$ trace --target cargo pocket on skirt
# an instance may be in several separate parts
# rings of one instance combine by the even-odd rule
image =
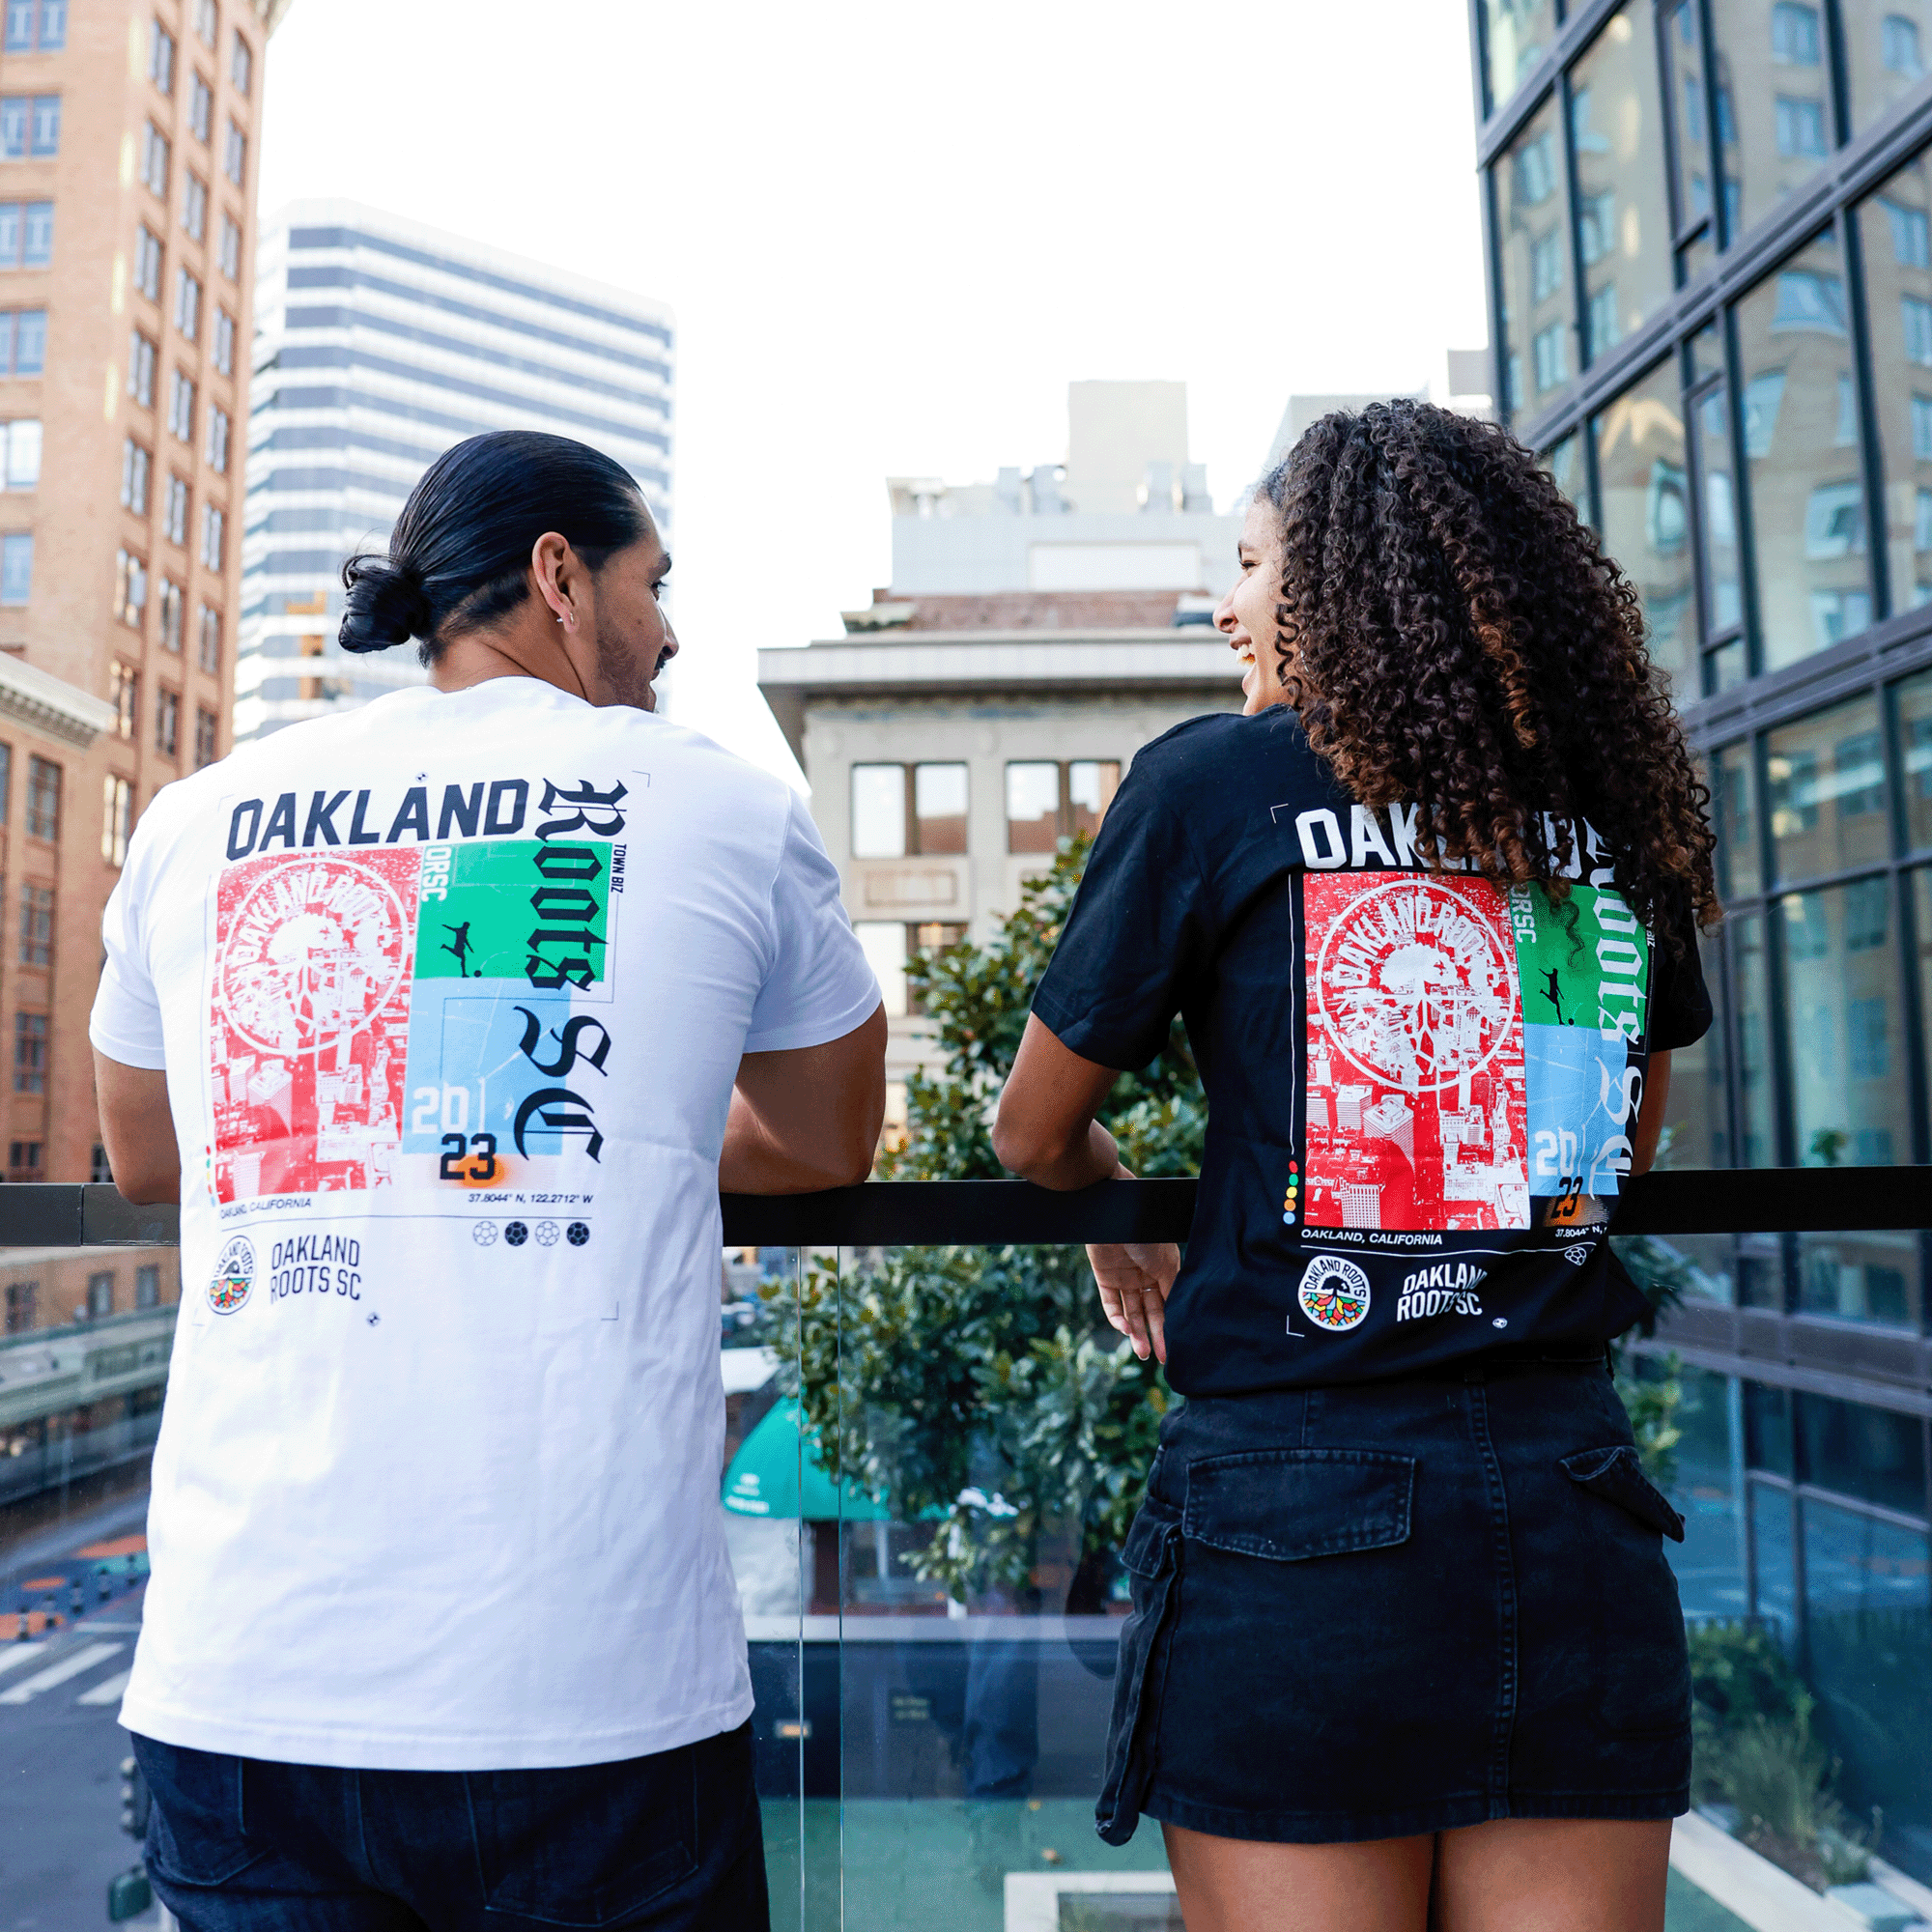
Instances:
[[[1133,1836],[1150,1776],[1146,1746],[1151,1732],[1143,1714],[1158,1703],[1164,1662],[1164,1643],[1177,1594],[1180,1520],[1179,1512],[1150,1497],[1134,1520],[1121,1558],[1130,1577],[1132,1610],[1122,1628],[1103,1788],[1095,1809],[1099,1837],[1113,1845],[1124,1844]]]

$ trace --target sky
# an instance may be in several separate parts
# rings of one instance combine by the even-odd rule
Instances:
[[[1065,384],[1080,379],[1186,382],[1192,450],[1221,509],[1257,474],[1290,393],[1417,390],[1438,375],[1443,349],[1486,342],[1466,11],[1433,0],[1339,7],[1330,0],[835,0],[823,7],[646,0],[297,0],[269,48],[260,190],[265,214],[296,198],[346,196],[666,301],[676,311],[674,618],[684,652],[669,678],[670,715],[802,783],[755,684],[755,650],[840,635],[838,616],[891,579],[887,474],[932,474],[962,483],[1065,456]]]

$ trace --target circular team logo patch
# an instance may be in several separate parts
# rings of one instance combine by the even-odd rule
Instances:
[[[1313,1256],[1306,1266],[1298,1291],[1298,1301],[1305,1315],[1318,1326],[1335,1333],[1360,1325],[1369,1311],[1371,1296],[1370,1279],[1358,1264],[1341,1256]]]
[[[209,1285],[208,1296],[211,1307],[219,1315],[233,1314],[246,1304],[252,1289],[256,1264],[252,1243],[245,1236],[238,1236],[231,1238],[223,1248]]]

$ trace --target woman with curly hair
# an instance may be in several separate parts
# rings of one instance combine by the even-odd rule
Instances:
[[[1637,595],[1528,451],[1496,427],[1402,400],[1322,418],[1257,489],[1217,624],[1244,663],[1245,712],[1195,719],[1142,751],[1110,809],[1002,1100],[994,1143],[1009,1168],[1056,1189],[1125,1172],[1096,1114],[1120,1071],[1152,1062],[1179,1011],[1201,1063],[1211,1113],[1188,1249],[1119,1245],[1089,1250],[1107,1317],[1188,1399],[1169,1414],[1124,1558],[1134,1605],[1122,1633],[1099,1831],[1123,1843],[1143,1812],[1161,1821],[1189,1932],[1653,1931],[1662,1925],[1671,1818],[1688,1807],[1690,1717],[1684,1623],[1662,1543],[1683,1521],[1645,1476],[1606,1367],[1606,1344],[1647,1311],[1605,1240],[1620,1191],[1656,1152],[1671,1055],[1710,1025],[1695,931],[1717,920],[1707,799],[1648,653]]]

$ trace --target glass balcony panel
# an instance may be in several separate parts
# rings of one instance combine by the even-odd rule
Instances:
[[[1552,0],[1483,0],[1483,37],[1486,55],[1485,94],[1490,112],[1503,104],[1537,63],[1554,34],[1558,15]]]
[[[1809,1485],[1912,1516],[1924,1517],[1927,1504],[1926,1452],[1921,1418],[1894,1410],[1799,1390],[1793,1397],[1803,1479]]]
[[[1681,1433],[1674,1453],[1674,1478],[1669,1491],[1685,1520],[1685,1543],[1666,1546],[1687,1617],[1739,1618],[1750,1609],[1740,1478],[1742,1460],[1728,1377],[1689,1367],[1677,1375],[1682,1394],[1672,1419]]]
[[[1895,173],[1860,210],[1880,456],[1884,479],[1885,538],[1893,609],[1904,610],[1932,600],[1932,163],[1923,153]]]
[[[1631,578],[1644,607],[1652,661],[1680,703],[1699,696],[1696,611],[1690,536],[1685,428],[1675,365],[1666,359],[1592,419],[1597,460],[1604,546]]]
[[[1501,253],[1503,348],[1500,362],[1507,411],[1520,418],[1542,409],[1576,374],[1574,340],[1575,308],[1568,242],[1562,133],[1553,99],[1537,114],[1492,170]]]
[[[1752,1553],[1752,1608],[1787,1646],[1794,1640],[1796,1626],[1796,1598],[1792,1493],[1782,1486],[1760,1482],[1747,1483]]]
[[[1890,933],[1889,883],[1882,877],[1819,891],[1784,895],[1776,903],[1776,930],[1783,973],[1795,1147],[1800,1160],[1806,1165],[1884,1165],[1907,1159],[1911,1147],[1902,1009],[1895,946]]]
[[[1733,630],[1743,621],[1740,536],[1735,462],[1733,458],[1726,389],[1720,385],[1700,396],[1693,412],[1698,475],[1701,480],[1701,541],[1704,556],[1706,591],[1706,635],[1714,639]]]
[[[1932,1570],[1925,1528],[1909,1528],[1806,1496],[1803,1500],[1806,1611],[1805,1678],[1818,1702],[1815,1729],[1837,1759],[1834,1792],[1855,1818],[1884,1817],[1884,1856],[1923,1877],[1932,1859]]]
[[[1775,730],[1768,735],[1766,759],[1775,878],[1780,881],[1821,876],[1886,860],[1889,853],[1884,751],[1878,704],[1872,697],[1861,696]]]
[[[1763,669],[1772,670],[1796,662],[1869,626],[1873,612],[1858,412],[1852,404],[1851,349],[1841,255],[1834,231],[1827,230],[1747,295],[1736,307],[1744,389],[1744,438],[1749,476]]]
[[[1920,1048],[1928,1088],[1932,1088],[1932,868],[1919,868],[1911,875],[1914,905],[1914,939],[1920,1022]]]
[[[1672,1051],[1667,1110],[1656,1162],[1659,1168],[1710,1168],[1730,1166],[1732,1159],[1726,1102],[1726,1073],[1723,1027],[1717,1021],[1700,1041]],[[1715,1002],[1721,980],[1720,940],[1716,933],[1703,936],[1699,942],[1703,973]],[[1727,1286],[1722,1298],[1730,1299]]]
[[[1671,294],[1674,283],[1654,18],[1650,0],[1629,0],[1571,69],[1571,124],[1577,190],[1577,239],[1584,267],[1587,354],[1594,362],[1648,320]]]
[[[1793,1473],[1789,1391],[1747,1380],[1743,1389],[1744,1450],[1747,1467],[1787,1478]]]
[[[1799,1311],[1840,1320],[1917,1332],[1921,1323],[1922,1292],[1918,1236],[1911,1234],[1873,1233],[1849,1235],[1803,1234],[1799,1235]]]
[[[1932,0],[1867,0],[1842,8],[1843,32],[1853,130],[1856,134],[1884,115],[1894,103],[1918,91],[1926,78],[1928,57],[1932,57]]]
[[[1770,1037],[1770,996],[1763,916],[1755,912],[1736,915],[1730,923],[1730,944],[1734,975],[1733,991],[1740,1060],[1738,1100],[1740,1125],[1744,1138],[1740,1166],[1758,1167],[1776,1164],[1776,1148]]]
[[[1725,246],[1816,173],[1833,148],[1829,47],[1822,0],[1711,0],[1716,50],[1717,124],[1722,160]]]
[[[1902,797],[1907,850],[1916,851],[1932,848],[1932,670],[1903,681],[1896,689]]]

